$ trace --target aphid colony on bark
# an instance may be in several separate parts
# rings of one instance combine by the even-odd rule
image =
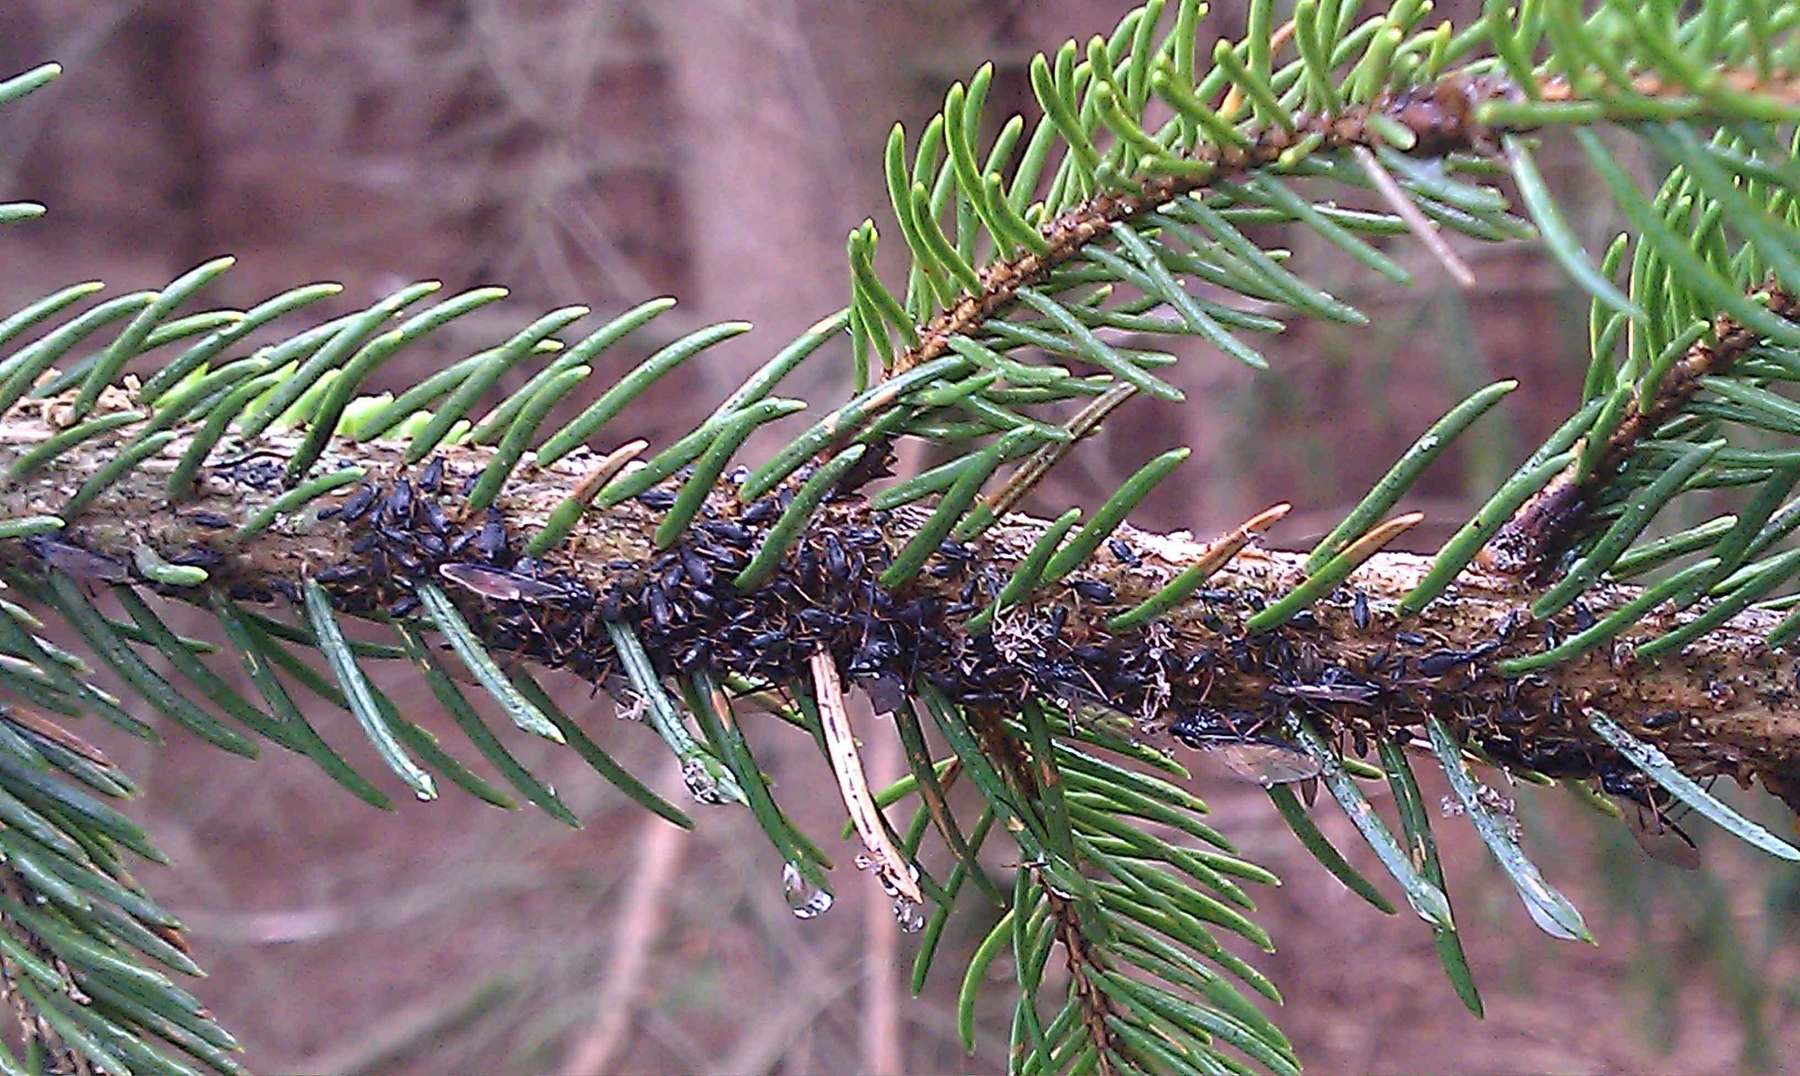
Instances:
[[[1342,702],[1373,710],[1394,701],[1419,706],[1399,689],[1411,674],[1405,658],[1384,662],[1385,679],[1327,664],[1300,638],[1317,623],[1304,613],[1284,632],[1196,649],[1153,643],[1154,631],[1112,636],[1101,626],[1120,604],[1111,583],[1081,575],[1066,580],[1066,599],[1029,612],[1003,612],[989,632],[968,632],[962,626],[994,600],[1006,576],[968,545],[946,539],[915,584],[892,592],[876,580],[894,556],[883,530],[889,513],[863,508],[853,493],[817,516],[772,579],[745,594],[732,584],[793,494],[788,488],[740,507],[730,498],[715,498],[678,543],[641,561],[615,560],[603,565],[604,584],[562,560],[527,557],[497,508],[459,526],[450,523],[446,478],[434,462],[416,481],[403,476],[381,490],[367,484],[325,515],[352,530],[351,559],[316,573],[344,610],[405,616],[417,606],[411,585],[434,574],[468,596],[464,610],[493,650],[568,669],[591,683],[624,691],[604,621],[633,623],[659,671],[672,676],[702,667],[780,686],[805,680],[807,657],[823,648],[883,708],[919,676],[969,707],[1011,713],[1028,693],[1061,701],[1075,720],[1102,709],[1130,715],[1128,734],[1165,739],[1170,732],[1193,748],[1249,742],[1278,749],[1268,732],[1274,718],[1291,706],[1320,711]],[[1209,610],[1208,625],[1224,639],[1263,602],[1256,594],[1212,589],[1196,596]],[[1208,706],[1208,687],[1229,676],[1263,685],[1264,706],[1223,708]],[[637,498],[650,511],[666,510],[675,494],[660,486]],[[1115,540],[1109,552],[1123,564],[1136,559],[1126,542]],[[1442,651],[1421,660],[1443,664]],[[1462,665],[1483,655],[1456,655]]]
[[[357,486],[330,507],[311,510],[318,524],[345,528],[348,557],[311,569],[343,612],[403,618],[418,609],[417,585],[435,581],[454,597],[491,651],[561,668],[621,696],[626,690],[604,622],[631,623],[665,676],[705,668],[777,687],[807,681],[807,658],[821,648],[885,710],[920,677],[970,708],[1011,714],[1026,695],[1060,702],[1072,722],[1099,719],[1110,731],[1158,743],[1213,750],[1233,769],[1265,782],[1294,780],[1317,772],[1317,764],[1285,740],[1281,719],[1290,711],[1312,716],[1358,754],[1372,750],[1371,736],[1417,727],[1425,713],[1455,714],[1473,744],[1495,758],[1554,776],[1626,778],[1613,751],[1570,732],[1575,708],[1538,678],[1491,676],[1497,655],[1547,644],[1592,616],[1581,606],[1530,633],[1517,632],[1518,616],[1504,617],[1489,640],[1466,649],[1449,648],[1421,631],[1398,630],[1390,609],[1375,609],[1365,593],[1347,587],[1272,632],[1247,634],[1243,622],[1266,604],[1266,596],[1251,587],[1201,589],[1191,597],[1180,639],[1163,620],[1114,634],[1104,624],[1127,606],[1115,587],[1144,561],[1128,539],[1116,536],[1083,568],[1030,602],[1000,611],[984,630],[969,630],[968,621],[991,606],[1008,578],[994,550],[946,540],[913,583],[890,591],[877,578],[893,559],[894,518],[846,490],[818,512],[771,578],[742,594],[733,585],[809,471],[775,492],[743,506],[729,492],[715,495],[671,548],[595,566],[525,555],[523,537],[498,507],[467,514],[460,507],[477,475],[454,473],[439,456],[405,473]],[[81,548],[67,532],[27,543],[49,566],[98,582],[133,580],[130,565]],[[234,578],[234,599],[299,601],[298,580]],[[172,563],[219,570],[227,558],[204,536],[184,551],[164,551]],[[250,487],[271,480],[249,456],[222,471]],[[673,504],[672,484],[639,495],[647,519]],[[203,532],[227,533],[230,520],[191,510],[182,516]],[[1336,616],[1358,639],[1350,648],[1317,617]]]
[[[1546,677],[1495,675],[1499,657],[1551,646],[1595,620],[1583,603],[1525,632],[1518,614],[1502,617],[1486,640],[1459,648],[1350,585],[1271,631],[1251,633],[1244,624],[1273,598],[1244,583],[1198,590],[1183,603],[1179,632],[1162,618],[1115,633],[1105,625],[1132,605],[1145,558],[1124,530],[1113,536],[1082,567],[1017,606],[994,608],[1014,565],[984,538],[971,545],[946,539],[911,583],[891,589],[878,582],[907,536],[900,514],[870,507],[857,489],[882,468],[847,476],[786,551],[776,572],[741,594],[734,584],[813,469],[804,467],[773,493],[740,505],[731,475],[670,547],[599,564],[578,563],[562,552],[536,558],[523,552],[530,535],[499,508],[465,509],[479,472],[458,473],[438,457],[349,489],[305,526],[344,528],[346,557],[308,568],[342,612],[398,619],[416,612],[419,585],[433,581],[453,596],[490,651],[569,671],[631,702],[605,623],[629,623],[664,676],[704,669],[781,689],[809,682],[808,657],[822,649],[886,711],[921,678],[975,711],[1012,714],[1027,695],[1060,704],[1070,720],[1167,748],[1171,740],[1213,753],[1241,775],[1271,784],[1316,774],[1318,763],[1290,742],[1282,721],[1290,712],[1312,717],[1348,750],[1367,755],[1379,734],[1414,739],[1426,713],[1455,718],[1471,745],[1502,762],[1560,777],[1605,777],[1643,789],[1611,749],[1576,731],[1580,713]],[[170,564],[203,568],[229,583],[233,599],[299,603],[301,579],[239,576],[230,561],[232,519],[192,508],[179,514],[198,537],[185,549],[160,551]],[[124,561],[86,549],[75,529],[25,541],[46,566],[95,582],[155,584]],[[279,459],[253,452],[215,468],[211,477],[256,490],[280,483]],[[672,507],[685,472],[637,496],[639,514],[649,522]]]

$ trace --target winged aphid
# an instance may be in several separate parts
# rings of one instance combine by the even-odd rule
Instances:
[[[27,548],[52,568],[84,582],[115,583],[129,581],[131,574],[125,563],[109,556],[54,538],[38,535],[25,538],[24,543]]]
[[[1265,787],[1302,781],[1318,776],[1323,771],[1319,762],[1295,744],[1265,734],[1240,732],[1230,717],[1219,711],[1202,709],[1180,716],[1168,729],[1178,740],[1217,759],[1234,775]]]
[[[516,572],[479,565],[459,562],[440,565],[437,571],[443,578],[489,600],[541,604],[566,600],[571,597],[570,589],[557,584],[538,580]]]
[[[1671,810],[1673,796],[1646,781],[1635,769],[1615,767],[1601,771],[1600,777],[1601,789],[1621,802],[1625,825],[1640,848],[1651,858],[1685,870],[1697,870],[1702,862],[1698,846],[1677,821],[1678,813]]]

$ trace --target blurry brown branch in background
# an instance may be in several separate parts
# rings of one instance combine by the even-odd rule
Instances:
[[[613,1071],[635,1021],[646,989],[645,980],[668,917],[671,888],[682,871],[688,833],[648,815],[639,823],[639,834],[629,858],[631,881],[620,908],[607,928],[612,938],[610,959],[598,979],[602,986],[594,1008],[594,1019],[568,1052],[562,1070],[571,1073],[601,1073]],[[672,793],[682,787],[680,764],[672,759],[655,785]]]

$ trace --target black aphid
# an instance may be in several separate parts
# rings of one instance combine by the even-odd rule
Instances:
[[[653,624],[659,630],[666,630],[673,618],[672,608],[665,593],[659,585],[653,583],[646,586],[641,593],[641,600],[649,613]]]
[[[273,487],[281,481],[284,473],[284,467],[274,459],[259,456],[247,460],[229,469],[230,477],[236,482],[254,489],[263,490]]]
[[[1125,540],[1117,538],[1110,538],[1107,543],[1108,549],[1117,560],[1129,567],[1135,567],[1141,564],[1141,558]]]
[[[1483,660],[1498,651],[1503,644],[1498,638],[1474,646],[1468,653],[1470,660],[1475,661]]]
[[[188,514],[187,518],[193,523],[198,526],[210,529],[225,529],[233,526],[232,522],[227,518],[219,514],[207,511],[196,511]],[[325,515],[321,513],[321,519]]]
[[[169,558],[170,563],[182,566],[199,567],[207,570],[225,563],[225,557],[220,553],[206,546],[194,545]]]
[[[724,546],[704,544],[693,546],[693,552],[698,556],[715,564],[730,567],[737,567],[746,563],[746,557],[742,551]]]
[[[1356,591],[1352,606],[1352,619],[1355,626],[1358,630],[1366,630],[1370,623],[1370,611],[1367,596],[1364,592]]]
[[[344,502],[338,512],[338,517],[345,522],[353,522],[361,518],[375,503],[377,492],[374,486],[364,483]]]
[[[1088,644],[1074,647],[1071,651],[1071,655],[1084,664],[1100,666],[1109,666],[1112,662],[1112,655],[1105,647]]]
[[[815,607],[807,607],[799,610],[797,617],[803,625],[816,629],[828,628],[834,625],[838,618],[836,614],[828,610]]]
[[[823,562],[827,577],[835,584],[841,585],[847,582],[850,574],[848,558],[842,543],[835,534],[827,534],[824,539]]]
[[[1414,632],[1406,631],[1395,633],[1395,640],[1402,644],[1412,646],[1418,646],[1426,644],[1427,640],[1424,636]]]
[[[503,515],[496,510],[490,508],[486,518],[475,540],[476,551],[483,558],[490,561],[498,561],[503,559],[507,550],[507,537]]]
[[[383,516],[387,521],[403,525],[409,523],[414,497],[413,487],[408,479],[400,478],[394,485],[383,507]]]
[[[1698,869],[1701,860],[1697,845],[1669,814],[1670,797],[1666,792],[1645,782],[1641,774],[1629,769],[1609,767],[1600,773],[1600,785],[1605,792],[1630,803],[1624,813],[1624,821],[1641,849],[1652,858],[1688,870]]]
[[[1519,760],[1525,767],[1551,777],[1569,777],[1582,776],[1594,772],[1595,763],[1587,746],[1576,742],[1559,741],[1533,744],[1521,753]]]
[[[401,527],[385,524],[377,525],[376,531],[382,540],[392,546],[403,548],[411,544],[412,536],[410,530]]]
[[[360,579],[367,575],[367,567],[359,564],[341,564],[327,567],[316,573],[315,578],[322,584],[346,583]]]
[[[938,553],[946,560],[960,567],[966,567],[974,558],[974,551],[968,546],[952,539],[946,539],[939,543]]]
[[[1417,662],[1418,671],[1423,676],[1433,678],[1441,676],[1469,662],[1471,657],[1468,652],[1455,650],[1440,650],[1419,658]]]
[[[1296,782],[1317,776],[1322,769],[1318,762],[1294,745],[1268,736],[1239,734],[1229,718],[1211,711],[1202,711],[1176,719],[1169,731],[1185,745],[1214,754],[1234,775],[1266,786]]]
[[[638,495],[637,500],[648,507],[657,510],[664,510],[672,506],[676,499],[676,493],[670,490],[658,488],[652,488]]]
[[[1113,587],[1101,581],[1088,579],[1078,579],[1070,582],[1070,587],[1082,598],[1095,604],[1112,604],[1116,599]]]
[[[683,572],[696,587],[710,589],[714,581],[714,571],[698,551],[690,547],[683,550],[681,560]]]
[[[731,545],[741,547],[749,545],[751,540],[751,532],[739,523],[728,521],[710,521],[699,524],[703,532]]]
[[[422,492],[430,494],[435,493],[440,485],[444,474],[445,464],[443,457],[437,456],[429,462],[419,478],[419,488]]]

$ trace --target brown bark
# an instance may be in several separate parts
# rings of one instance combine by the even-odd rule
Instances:
[[[317,521],[317,510],[355,495],[345,489],[241,543],[220,522],[238,525],[280,493],[267,459],[283,457],[293,443],[274,436],[251,458],[213,467],[192,501],[170,505],[162,487],[181,440],[128,476],[48,543],[4,542],[0,563],[31,571],[49,561],[106,578],[128,578],[134,546],[147,543],[166,558],[209,564],[210,584],[270,599],[323,572],[340,607],[353,614],[402,600],[419,581],[442,584],[491,644],[602,681],[614,667],[598,623],[602,611],[634,621],[666,671],[702,642],[715,668],[788,682],[805,675],[805,654],[825,646],[853,679],[920,672],[975,707],[999,707],[1027,692],[1066,694],[1072,683],[1136,718],[1136,735],[1161,738],[1175,714],[1219,714],[1247,732],[1293,705],[1353,740],[1383,727],[1412,726],[1434,713],[1497,757],[1556,774],[1591,776],[1615,763],[1581,720],[1582,707],[1595,706],[1657,744],[1691,774],[1761,775],[1774,788],[1800,767],[1800,722],[1793,657],[1761,644],[1774,615],[1747,611],[1677,656],[1639,663],[1631,643],[1668,630],[1679,617],[1659,611],[1606,648],[1515,682],[1499,676],[1492,663],[1542,647],[1547,625],[1529,623],[1518,583],[1474,568],[1418,618],[1399,620],[1393,607],[1424,573],[1425,557],[1379,554],[1306,616],[1261,636],[1245,634],[1249,613],[1304,578],[1302,555],[1247,548],[1198,595],[1149,628],[1113,635],[1106,619],[1144,599],[1205,550],[1190,538],[1120,530],[1139,562],[1129,566],[1103,550],[1076,576],[1111,588],[1099,601],[1061,582],[1041,589],[1031,604],[1001,614],[991,635],[969,634],[963,626],[1036,540],[1043,522],[1010,516],[962,556],[940,557],[892,599],[872,579],[923,519],[919,511],[874,512],[859,497],[834,501],[814,518],[795,554],[769,584],[739,598],[730,591],[731,563],[721,567],[703,609],[691,582],[668,584],[668,567],[682,558],[658,552],[649,537],[661,513],[638,501],[590,511],[564,546],[529,571],[558,595],[540,601],[495,599],[446,583],[435,567],[459,558],[382,555],[382,530],[404,530],[408,521]],[[69,452],[0,492],[3,517],[52,513],[120,444],[109,436]],[[580,478],[591,458],[580,452],[551,467],[517,474],[498,506],[515,550]],[[454,490],[489,459],[487,449],[457,448],[441,453],[447,471],[438,497],[454,535],[484,522],[456,519]],[[404,474],[397,443],[339,447],[383,493]],[[43,416],[17,411],[0,425],[0,469],[55,431]],[[1633,588],[1602,586],[1586,599],[1595,617],[1631,598]],[[740,517],[736,499],[716,491],[709,506],[715,527]],[[867,658],[870,631],[900,640],[911,652]],[[834,581],[818,563],[834,547],[856,550]],[[778,633],[792,652],[756,650],[745,638]],[[659,618],[650,589],[664,596],[674,615]],[[1573,630],[1566,614],[1549,626],[1565,637]],[[414,492],[411,520],[430,497]]]

